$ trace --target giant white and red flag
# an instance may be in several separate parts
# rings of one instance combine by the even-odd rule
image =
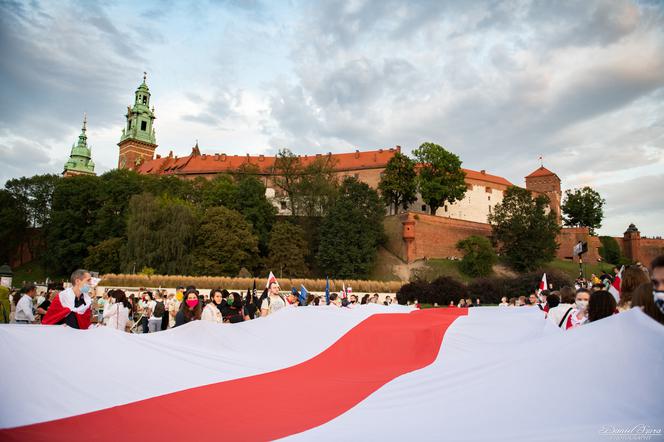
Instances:
[[[268,317],[232,325],[198,321],[164,332],[141,335],[128,334],[104,327],[82,330],[51,326],[1,325],[0,392],[0,441],[117,441],[130,434],[132,439],[169,441],[268,440],[283,438],[318,441],[363,440],[607,440],[606,431],[641,426],[661,428],[664,411],[664,385],[660,379],[663,368],[664,327],[636,309],[564,332],[542,318],[538,309],[516,308],[429,309],[413,311],[405,307],[372,304],[351,309],[324,306],[283,309]],[[535,395],[531,380],[533,373],[554,378],[564,375],[575,381],[565,389],[554,383],[537,386]],[[508,416],[523,410],[542,410],[546,419],[512,419]],[[615,382],[631,372],[630,382]],[[570,417],[570,407],[583,413]]]

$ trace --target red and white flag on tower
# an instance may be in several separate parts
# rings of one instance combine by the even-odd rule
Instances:
[[[623,265],[618,273],[613,280],[612,284],[611,285],[608,290],[614,297],[615,298],[617,303],[620,301],[621,283],[622,274],[624,270],[624,265]]]
[[[548,288],[546,273],[544,273],[540,282],[537,294],[539,296],[543,290],[547,290]]]
[[[274,282],[278,284],[278,282],[272,271],[270,271],[266,284],[266,288],[270,288],[269,287],[272,282]]]

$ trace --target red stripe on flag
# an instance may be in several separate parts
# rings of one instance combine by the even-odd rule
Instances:
[[[396,377],[429,365],[436,359],[445,332],[456,318],[467,314],[467,308],[454,309],[431,309],[405,314],[376,314],[361,322],[319,355],[298,365],[272,372],[194,388],[77,416],[0,431],[0,441],[103,441],[114,442],[129,436],[136,440],[156,439],[162,442],[189,440],[203,441],[234,440],[270,440],[305,431],[325,423],[344,413]],[[297,347],[297,336],[284,336]],[[94,389],[92,378],[85,381]]]

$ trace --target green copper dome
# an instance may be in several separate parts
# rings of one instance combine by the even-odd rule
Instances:
[[[154,111],[154,107],[150,110],[150,92],[146,82],[146,73],[144,73],[143,81],[138,87],[135,93],[135,101],[133,107],[128,105],[126,117],[127,124],[123,131],[120,142],[127,139],[131,139],[151,144],[157,144],[153,123],[155,118]]]
[[[78,138],[78,142],[73,144],[69,160],[65,164],[63,174],[82,174],[93,175],[95,174],[94,169],[95,165],[91,157],[91,150],[87,144],[87,137],[86,133],[87,129],[87,117],[84,116],[82,131]]]

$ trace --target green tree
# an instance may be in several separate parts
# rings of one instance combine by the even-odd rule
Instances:
[[[415,162],[407,156],[398,152],[389,161],[382,175],[378,186],[383,200],[386,206],[390,207],[390,213],[393,208],[395,215],[401,206],[406,211],[409,205],[417,200],[417,176],[415,170]]]
[[[413,152],[418,162],[422,164],[419,172],[418,183],[420,194],[429,207],[431,215],[435,215],[437,209],[447,203],[453,203],[464,198],[467,187],[465,181],[465,173],[461,168],[461,161],[458,156],[433,143],[424,143]]]
[[[145,193],[132,196],[129,205],[127,224],[127,241],[126,256],[124,260],[125,269],[132,272],[143,267],[152,267],[160,274],[187,274],[192,270],[194,245],[199,223],[199,218],[195,208],[189,203],[180,199],[164,195],[159,197]]]
[[[196,234],[196,247],[194,253],[194,268],[198,274],[209,275],[236,275],[242,267],[254,268],[258,260],[258,240],[251,230],[251,226],[239,212],[221,206],[208,208],[205,213],[203,221]]]
[[[101,193],[99,177],[85,175],[69,177],[58,181],[53,192],[52,206],[50,218],[45,228],[45,232],[47,251],[43,256],[46,268],[56,274],[68,274],[74,269],[82,267],[83,261],[87,255],[88,247],[97,243],[104,239],[97,236],[99,230],[95,228]]]
[[[383,241],[384,235],[383,227],[384,207],[377,192],[365,184],[352,177],[348,177],[341,184],[338,198],[321,225],[318,259],[325,273],[336,278],[366,278],[371,270],[375,261],[378,245]]]
[[[541,195],[534,198],[528,190],[514,186],[507,188],[502,201],[496,205],[493,213],[489,215],[488,219],[491,226],[494,243],[497,244],[499,253],[504,256],[510,265],[518,271],[533,270],[550,261],[554,258],[558,247],[556,236],[560,229],[557,224],[555,215],[552,210],[547,213],[549,201],[548,197]]]
[[[0,264],[9,263],[11,257],[24,237],[25,231],[28,226],[28,216],[25,210],[25,206],[13,195],[9,191],[0,189]]]
[[[236,198],[236,192],[237,188],[232,176],[225,174],[219,174],[202,185],[200,190],[201,194],[201,205],[205,208],[219,206],[231,207],[234,203]]]
[[[233,202],[229,207],[241,213],[247,221],[251,224],[253,233],[258,237],[260,250],[263,257],[267,254],[269,235],[275,220],[277,210],[267,199],[265,193],[266,189],[264,184],[258,179],[256,174],[246,173],[237,175],[237,183]]]
[[[93,226],[94,237],[100,241],[112,238],[126,237],[126,225],[129,203],[132,196],[142,193],[145,186],[145,181],[154,177],[144,177],[133,171],[125,169],[114,169],[104,174],[99,177],[99,205],[96,211],[95,222]]]
[[[308,276],[309,271],[305,261],[305,257],[308,253],[308,245],[304,231],[301,227],[289,222],[277,222],[274,226],[270,234],[269,247],[269,253],[267,263],[269,268],[273,270],[277,275],[289,277],[291,278]]]
[[[298,199],[299,195],[299,185],[301,176],[303,172],[303,167],[299,157],[294,154],[288,149],[280,149],[277,154],[275,161],[273,172],[274,172],[273,182],[276,187],[285,193],[288,200],[289,207],[293,216],[297,216],[299,203]]]
[[[97,271],[102,274],[111,273],[117,273],[121,272],[122,266],[122,257],[125,253],[124,249],[126,239],[116,237],[107,239],[94,246],[88,247],[88,255],[84,260],[84,267],[92,271]]]
[[[310,217],[317,216],[324,216],[327,212],[333,201],[336,197],[337,189],[337,180],[334,171],[334,164],[333,159],[329,156],[316,157],[310,164],[303,168],[299,181],[295,187],[296,191],[295,201],[299,204],[298,213],[304,216]]]
[[[467,275],[475,277],[483,276],[487,276],[492,273],[492,268],[498,259],[489,239],[485,237],[473,235],[457,243],[456,248],[464,254],[463,258],[460,262],[459,267],[461,271]]]
[[[616,239],[612,237],[608,236],[600,236],[601,247],[599,247],[599,253],[604,261],[615,265],[621,263],[622,253],[619,245]]]
[[[56,185],[62,178],[60,176],[52,174],[46,174],[29,177],[24,177],[7,181],[4,188],[15,197],[23,207],[23,211],[27,214],[28,227],[42,227],[48,222],[50,214],[53,196]]]
[[[603,208],[605,201],[598,192],[589,187],[584,187],[580,189],[568,190],[565,193],[565,197],[562,205],[563,221],[566,226],[575,227],[588,227],[591,234],[594,235],[596,229],[600,228],[603,218]]]

